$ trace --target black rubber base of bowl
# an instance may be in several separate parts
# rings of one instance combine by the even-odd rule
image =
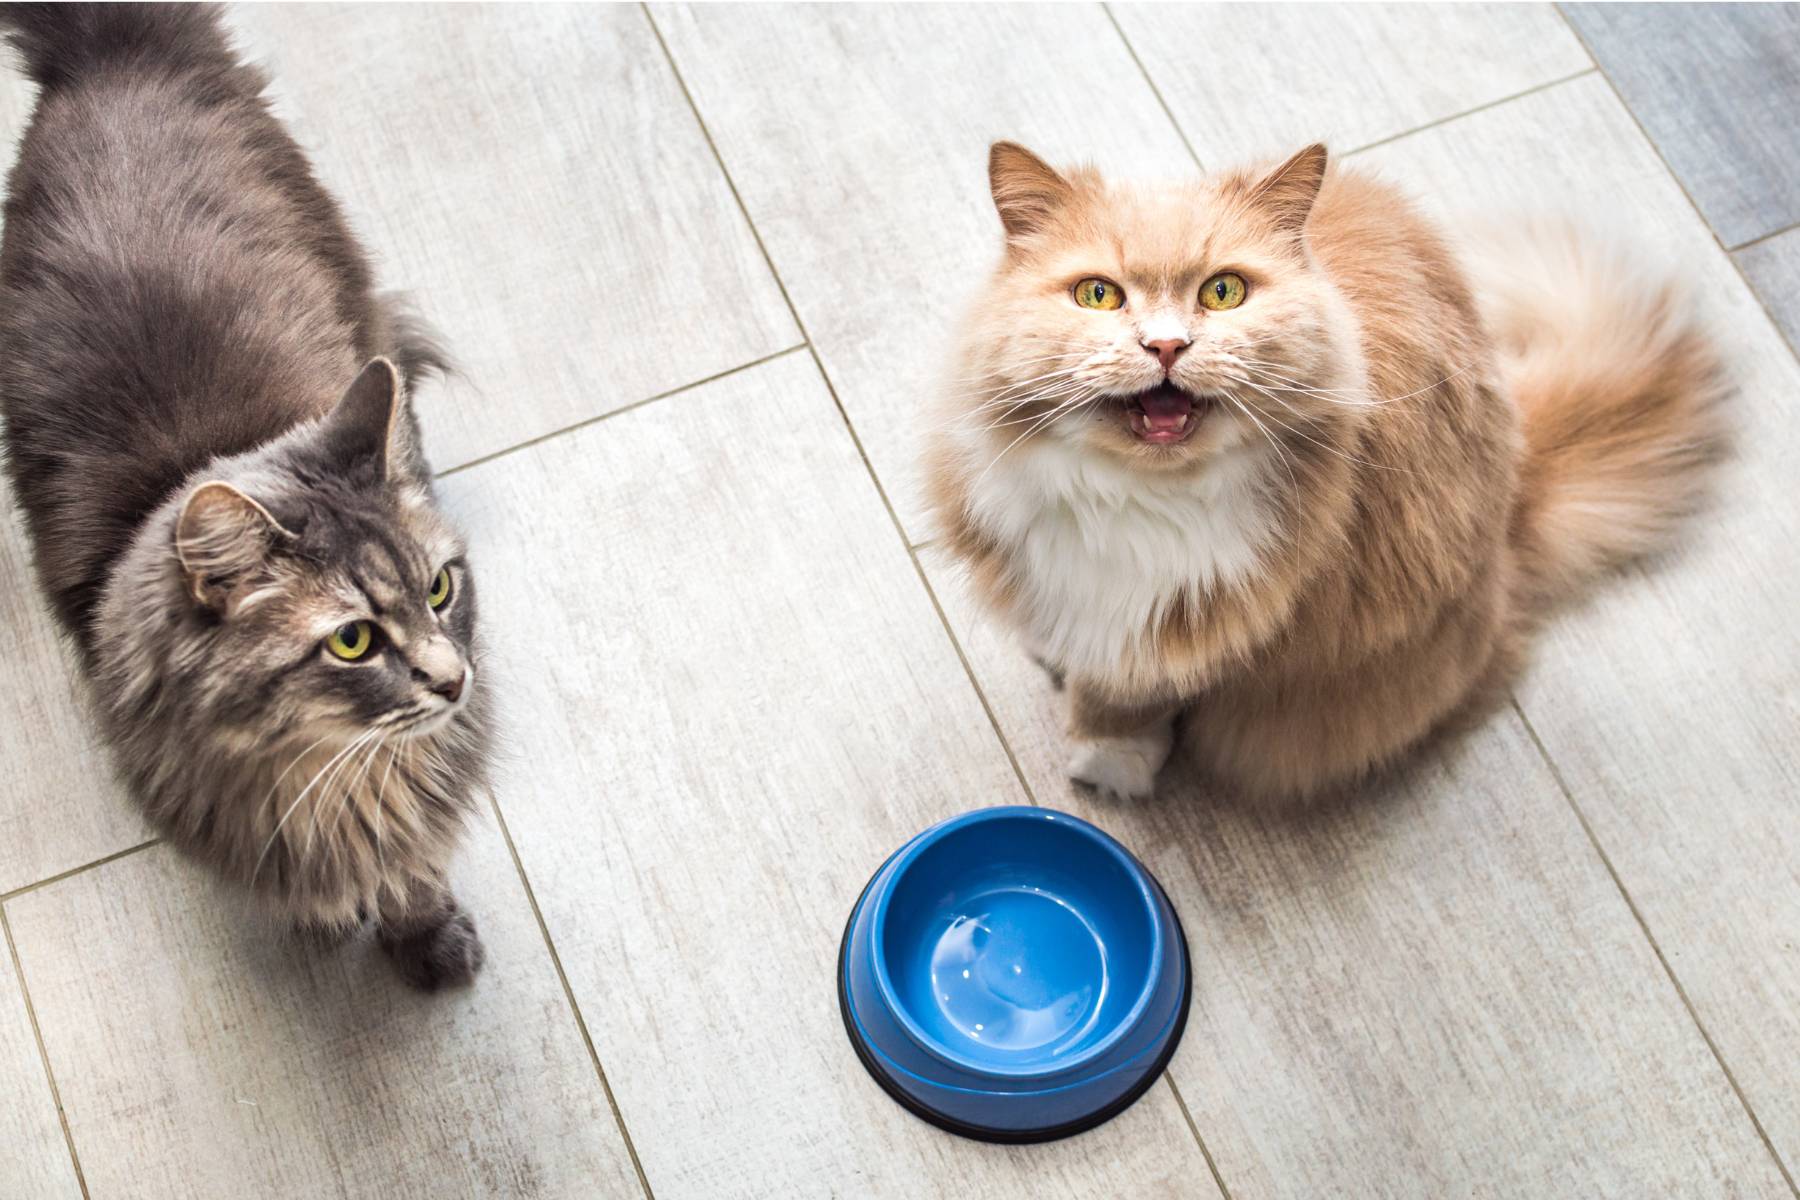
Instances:
[[[1139,1083],[1100,1110],[1071,1122],[1037,1129],[997,1129],[967,1123],[940,1113],[924,1105],[889,1079],[882,1071],[857,1035],[847,994],[845,962],[852,923],[869,888],[867,884],[852,908],[841,940],[837,964],[837,990],[840,1013],[849,1042],[866,1071],[893,1100],[915,1116],[947,1132],[978,1141],[1002,1144],[1029,1144],[1053,1141],[1083,1133],[1103,1124],[1130,1107],[1161,1078],[1184,1034],[1191,1000],[1193,966],[1180,916],[1157,880],[1150,880],[1169,907],[1186,966],[1178,1011],[1169,1041]]]

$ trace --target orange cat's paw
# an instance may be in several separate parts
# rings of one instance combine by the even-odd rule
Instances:
[[[1173,740],[1172,730],[1166,725],[1137,735],[1078,740],[1068,767],[1070,779],[1078,785],[1092,789],[1105,799],[1112,801],[1143,800],[1153,796],[1156,776],[1169,756]]]

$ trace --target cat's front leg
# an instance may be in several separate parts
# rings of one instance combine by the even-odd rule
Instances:
[[[403,897],[382,900],[377,931],[379,943],[408,983],[427,992],[470,983],[483,965],[485,952],[473,921],[461,908],[445,883],[436,877],[413,879]]]
[[[1180,706],[1165,699],[1123,704],[1078,679],[1070,684],[1070,729],[1074,749],[1067,769],[1072,782],[1093,789],[1109,801],[1148,799],[1154,793],[1155,779],[1174,747],[1174,720]]]

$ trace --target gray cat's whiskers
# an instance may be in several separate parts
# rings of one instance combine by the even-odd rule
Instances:
[[[326,835],[327,852],[334,844],[338,827],[346,810],[350,808],[355,794],[366,782],[375,761],[386,742],[384,737],[376,737],[362,756],[362,766],[356,777],[354,782],[346,784],[343,794]]]
[[[298,754],[276,777],[268,791],[257,806],[259,809],[271,799],[283,779],[311,752],[328,739],[330,735],[326,734],[315,740]]]
[[[301,858],[310,857],[313,840],[318,830],[319,817],[322,811],[322,801],[331,791],[337,780],[347,769],[352,768],[361,749],[378,736],[380,731],[368,728],[351,743],[351,753],[334,758],[335,765],[325,780],[311,807],[311,817],[306,841],[302,849]]]
[[[392,742],[387,765],[376,788],[376,808],[374,826],[374,833],[380,878],[386,879],[385,851],[383,837],[383,814],[386,785],[399,753],[399,745]]]
[[[260,872],[261,867],[286,822],[298,806],[317,784],[322,776],[361,743],[362,739],[371,735],[372,731],[360,735],[335,753],[311,779],[290,804],[276,824],[257,859],[250,880],[254,883]]]

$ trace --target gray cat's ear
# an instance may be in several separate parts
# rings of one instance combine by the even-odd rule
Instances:
[[[1296,232],[1304,226],[1323,183],[1329,159],[1327,148],[1320,142],[1304,148],[1250,186],[1249,194],[1252,201],[1275,217],[1279,229]]]
[[[366,364],[326,419],[322,431],[327,453],[333,462],[346,463],[372,457],[378,461],[383,479],[414,472],[417,461],[417,434],[405,396],[400,372],[388,358],[378,357]]]
[[[1073,197],[1074,189],[1067,179],[1024,146],[1001,140],[990,147],[989,174],[991,193],[1009,240],[1025,236],[1042,228],[1057,211]]]
[[[175,547],[194,599],[212,609],[223,609],[234,587],[249,573],[264,563],[280,541],[294,537],[264,507],[230,484],[212,480],[199,486],[187,499],[176,522]]]

